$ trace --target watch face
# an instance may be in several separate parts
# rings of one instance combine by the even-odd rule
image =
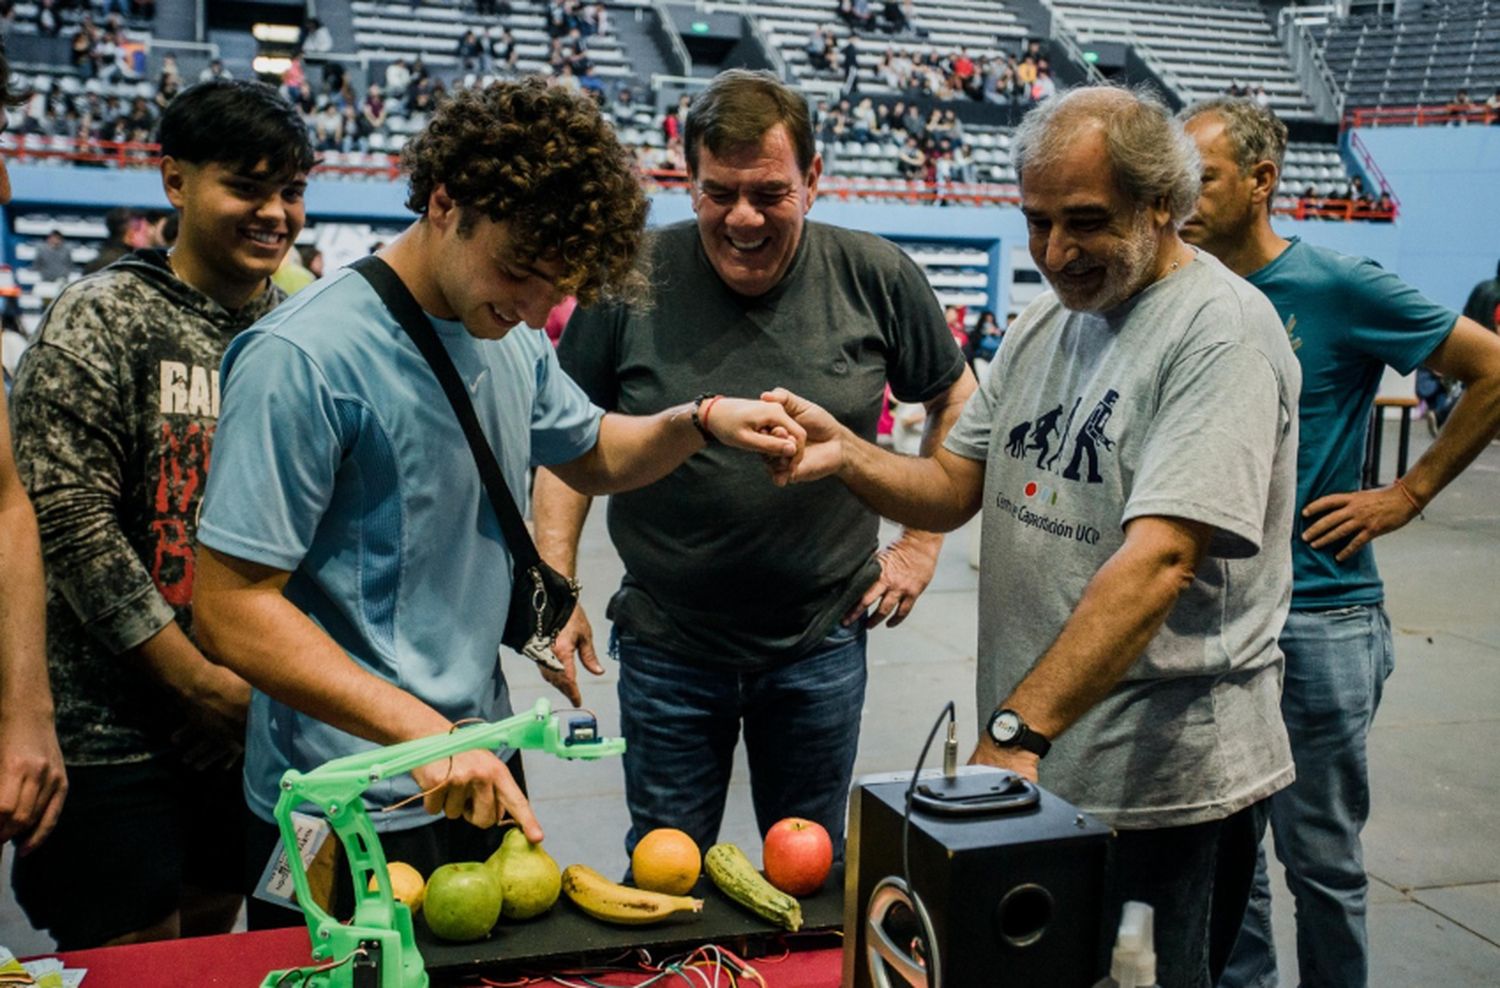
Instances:
[[[991,723],[991,735],[998,744],[1007,744],[1013,741],[1019,735],[1022,726],[1020,717],[1012,711],[1002,711],[995,716]]]

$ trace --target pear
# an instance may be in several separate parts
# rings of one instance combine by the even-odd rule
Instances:
[[[518,920],[529,919],[547,912],[556,902],[561,892],[561,871],[555,860],[538,844],[531,844],[519,828],[512,828],[505,835],[500,846],[485,863],[498,875],[502,890],[501,915],[507,919]]]

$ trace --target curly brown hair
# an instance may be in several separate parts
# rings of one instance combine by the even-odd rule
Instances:
[[[565,270],[557,286],[586,306],[605,298],[637,300],[644,296],[646,278],[638,263],[648,205],[632,160],[592,100],[534,78],[457,91],[441,104],[426,128],[402,149],[402,167],[411,175],[407,207],[425,217],[433,189],[440,185],[460,208],[459,233],[467,235],[481,215],[508,224],[517,261],[557,260]]]

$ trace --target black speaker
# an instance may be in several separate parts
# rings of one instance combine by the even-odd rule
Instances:
[[[902,828],[909,773],[868,776],[857,781],[852,792],[846,856],[843,986],[857,988],[909,983],[941,984],[942,988],[1035,988],[1087,988],[1106,973],[1111,931],[1105,929],[1103,902],[1113,848],[1113,831],[1060,798],[1008,772],[977,766],[962,768],[954,779],[935,772],[920,775],[910,820],[909,849],[911,883],[920,904],[915,910],[902,893]],[[866,922],[873,904],[881,917],[874,936]],[[872,947],[886,954],[872,963]]]

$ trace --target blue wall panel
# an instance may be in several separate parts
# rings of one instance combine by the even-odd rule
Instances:
[[[1359,136],[1396,191],[1401,203],[1397,257],[1392,267],[1435,300],[1459,309],[1476,281],[1494,276],[1500,252],[1500,127],[1469,126],[1463,127],[1378,128],[1359,130]]]
[[[53,206],[86,212],[101,211],[119,205],[147,208],[167,207],[159,175],[155,170],[70,168],[9,164],[14,203],[19,207]],[[404,207],[405,184],[315,178],[309,183],[307,198],[310,213],[320,219],[333,220],[387,221],[410,218]]]
[[[1278,217],[1273,220],[1273,228],[1284,237],[1298,236],[1306,242],[1348,254],[1370,257],[1388,269],[1402,273],[1399,261],[1399,243],[1402,232],[1397,224],[1379,224],[1347,222],[1297,221]]]

